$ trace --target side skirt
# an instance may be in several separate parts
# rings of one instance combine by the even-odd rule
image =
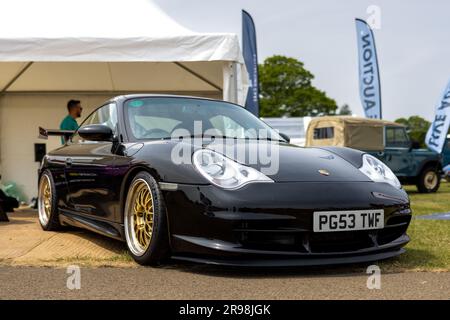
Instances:
[[[124,240],[123,233],[123,225],[102,221],[87,217],[65,210],[59,209],[59,219],[62,225],[68,225],[85,229],[112,238],[123,241]]]

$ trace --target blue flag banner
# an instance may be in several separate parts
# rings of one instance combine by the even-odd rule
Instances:
[[[259,95],[258,64],[257,53],[256,32],[254,23],[252,18],[249,13],[242,9],[242,27],[243,55],[246,67],[249,73],[250,85],[247,96],[245,105],[246,109],[253,113],[254,115],[259,116]]]
[[[441,98],[436,106],[435,116],[426,136],[426,145],[432,150],[438,153],[442,153],[450,123],[450,80],[443,93]]]
[[[381,92],[379,71],[377,55],[374,36],[371,28],[364,20],[356,19],[356,26],[358,50],[359,62],[359,71],[360,93],[361,102],[366,116],[368,118],[382,119]]]

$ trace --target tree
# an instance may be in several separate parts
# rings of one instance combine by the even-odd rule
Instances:
[[[311,82],[314,77],[312,73],[304,68],[304,64],[296,59],[279,55],[275,55],[266,59],[263,64],[259,65],[260,95],[260,115],[267,117],[296,116],[298,117],[307,116],[311,116],[332,115],[336,114],[337,106],[335,101],[327,96],[324,92],[314,87]]]
[[[352,115],[352,112],[348,104],[344,104],[339,110],[339,115]]]
[[[394,121],[403,125],[407,126],[411,140],[416,141],[420,143],[421,147],[425,147],[425,140],[426,134],[430,125],[432,125],[427,120],[419,116],[412,116],[408,118],[400,118]]]

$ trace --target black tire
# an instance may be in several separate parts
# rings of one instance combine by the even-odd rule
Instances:
[[[170,251],[169,238],[168,231],[166,206],[161,191],[157,182],[148,172],[143,171],[137,174],[132,181],[128,190],[124,210],[124,217],[125,239],[130,254],[136,262],[142,265],[150,265],[155,266],[159,265],[170,256]],[[137,197],[134,189],[139,183],[142,184],[143,180],[150,189],[153,215],[152,230],[149,243],[147,249],[143,248],[143,253],[135,254],[136,248],[136,241],[132,241],[137,239],[136,232],[131,217],[134,211],[130,206],[134,204],[133,197]]]
[[[54,181],[51,173],[49,170],[45,170],[40,177],[39,181],[38,198],[38,203],[39,221],[41,226],[43,230],[48,231],[56,231],[61,229],[61,225],[59,221],[58,211],[57,204],[57,195]],[[41,210],[44,210],[45,204],[44,198],[42,192],[43,192],[42,187],[45,179],[47,184],[48,183],[50,195],[48,203],[50,206],[50,210],[44,212],[48,212],[48,215]],[[45,214],[46,218],[43,216]]]
[[[417,185],[416,183],[417,188],[420,193],[436,193],[440,186],[440,181],[441,179],[438,170],[434,167],[430,166],[425,168],[424,168],[418,178]],[[434,177],[434,178],[430,180],[430,177]]]

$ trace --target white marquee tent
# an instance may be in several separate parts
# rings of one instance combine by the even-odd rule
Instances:
[[[244,104],[248,79],[236,35],[224,33],[197,33],[184,28],[168,16],[149,0],[1,0],[0,5],[2,16],[0,20],[0,172],[3,176],[3,181],[15,181],[29,200],[36,192],[36,170],[39,164],[34,162],[34,143],[43,142],[36,140],[37,126],[57,127],[65,112],[65,102],[71,98],[81,99],[85,110],[84,117],[93,108],[111,96],[132,92],[157,92],[205,96]],[[47,141],[47,150],[58,146],[58,141]]]

